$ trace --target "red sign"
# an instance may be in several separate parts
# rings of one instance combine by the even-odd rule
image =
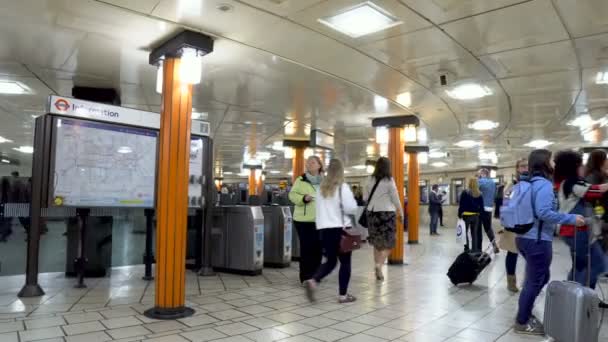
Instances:
[[[54,104],[57,109],[57,110],[65,112],[66,111],[69,109],[70,105],[68,101],[64,99],[58,99]]]

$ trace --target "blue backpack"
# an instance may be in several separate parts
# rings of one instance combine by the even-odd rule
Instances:
[[[511,195],[503,201],[503,205],[500,209],[500,218],[501,224],[506,230],[520,235],[525,234],[531,230],[537,217],[536,217],[534,205],[534,195],[532,185],[534,181],[526,180],[522,180],[513,186]],[[539,233],[542,229],[542,220],[539,224]]]

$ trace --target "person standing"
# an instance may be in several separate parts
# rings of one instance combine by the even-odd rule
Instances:
[[[344,183],[344,170],[342,162],[337,159],[331,159],[326,176],[323,180],[316,198],[316,225],[319,230],[326,260],[318,269],[312,277],[305,282],[306,292],[308,298],[311,302],[315,300],[315,292],[319,282],[334,270],[339,259],[340,264],[339,275],[339,291],[338,302],[342,304],[356,301],[355,297],[347,292],[351,274],[351,260],[352,252],[340,252],[341,239],[346,230],[352,229],[354,223],[352,218],[357,209],[357,204],[349,186]]]
[[[439,216],[439,212],[441,208],[441,200],[440,196],[438,192],[438,186],[439,185],[435,184],[431,186],[431,191],[429,195],[429,203],[430,225],[430,235],[435,236],[439,235],[437,228]]]
[[[440,201],[438,215],[439,222],[439,226],[444,227],[443,218],[443,205],[446,200],[447,193],[445,191],[441,191],[440,193],[439,191],[439,199]]]
[[[494,201],[496,193],[496,185],[490,177],[490,173],[489,170],[484,168],[479,171],[479,186],[484,202],[484,210],[480,215],[480,219],[477,230],[479,234],[477,234],[477,240],[473,244],[482,247],[483,238],[481,232],[482,225],[488,238],[493,245],[495,254],[498,254],[500,250],[496,244],[494,232],[492,228],[492,216]]]
[[[552,154],[549,150],[539,149],[531,152],[528,161],[534,214],[536,218],[532,227],[527,233],[520,235],[516,238],[516,246],[526,261],[526,274],[523,287],[520,293],[518,310],[516,320],[514,324],[514,331],[521,334],[544,335],[544,328],[541,322],[532,315],[533,306],[536,299],[550,278],[550,268],[553,254],[552,245],[554,234],[555,224],[565,224],[582,226],[586,223],[582,215],[559,213],[557,209],[557,204],[551,180],[553,175],[553,168],[551,158]]]
[[[10,178],[5,176],[0,179],[0,206],[12,202],[12,196],[11,183]],[[12,218],[5,218],[4,216],[0,216],[0,242],[7,242],[8,238],[13,233],[11,225],[12,223]]]
[[[384,276],[382,269],[391,250],[395,247],[396,239],[396,219],[400,220],[404,217],[396,185],[391,173],[391,163],[389,159],[385,157],[380,157],[376,162],[373,174],[368,178],[367,183],[364,189],[364,196],[368,201],[369,223],[369,234],[368,241],[374,248],[375,277],[379,281],[384,281]]]
[[[288,196],[290,201],[295,205],[293,221],[297,232],[300,244],[299,278],[301,283],[311,278],[320,265],[322,257],[321,243],[315,223],[316,215],[315,197],[323,178],[323,165],[321,159],[316,156],[312,156],[307,159],[306,166],[307,171],[302,175],[297,178]]]
[[[586,176],[585,180],[589,183],[593,185],[608,183],[608,158],[606,152],[602,150],[595,150],[590,153],[587,163],[585,172]],[[608,268],[608,223],[602,221],[598,227],[599,233],[602,237],[600,243],[605,255],[605,262]]]
[[[559,234],[569,247],[573,265],[567,280],[575,281],[582,285],[595,289],[598,277],[605,271],[604,254],[598,239],[600,233],[598,229],[591,229],[600,223],[592,217],[592,211],[587,209],[600,200],[608,189],[608,184],[592,185],[583,180],[585,171],[581,154],[573,151],[560,151],[555,158],[555,180],[559,187],[559,212],[577,214],[586,216],[592,224],[579,227],[567,225],[561,225]]]
[[[475,178],[471,178],[468,183],[468,190],[462,191],[459,202],[458,214],[458,218],[464,220],[466,229],[466,240],[465,251],[470,251],[469,238],[469,234],[471,234],[471,238],[473,251],[477,252],[481,251],[481,248],[475,245],[477,228],[480,214],[484,211],[484,206],[482,196],[479,189],[478,180]]]
[[[519,289],[517,286],[516,269],[519,251],[517,250],[516,241],[516,234],[508,231],[503,228],[498,231],[498,244],[501,249],[506,251],[507,253],[505,260],[505,265],[507,277],[507,289],[511,292],[518,293]],[[528,176],[528,159],[522,158],[516,162],[516,176],[512,183],[504,189],[504,197],[509,198],[512,192],[513,186],[518,182],[527,180]]]

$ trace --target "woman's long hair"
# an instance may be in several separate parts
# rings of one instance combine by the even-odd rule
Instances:
[[[477,197],[481,196],[481,193],[479,187],[478,179],[476,178],[470,178],[468,182],[468,189],[473,197],[477,198]]]
[[[539,176],[543,177],[550,180],[553,175],[553,167],[551,166],[551,162],[552,152],[548,150],[544,149],[538,149],[532,151],[529,156],[528,161],[528,165],[530,177]]]
[[[607,153],[603,150],[595,150],[590,153],[586,166],[586,175],[588,176],[594,174],[603,176],[604,172],[603,171],[603,167],[607,159]]]
[[[336,190],[344,183],[344,170],[342,162],[338,159],[331,159],[328,167],[326,176],[323,179],[321,183],[320,188],[321,195],[325,198],[327,198],[334,195]]]
[[[578,172],[579,167],[583,164],[583,160],[581,154],[571,150],[564,150],[557,153],[554,159],[555,163],[554,177],[554,181],[557,183],[567,180],[577,181],[579,177]]]
[[[376,162],[374,171],[372,174],[373,178],[378,181],[387,178],[385,179],[390,179],[392,178],[391,167],[391,163],[389,159],[385,157],[380,157]]]

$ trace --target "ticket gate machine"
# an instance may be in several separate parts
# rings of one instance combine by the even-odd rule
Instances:
[[[213,268],[219,271],[251,275],[258,275],[262,273],[264,257],[264,218],[261,207],[236,205],[238,206],[221,206],[213,208],[213,215],[211,232],[212,264]]]
[[[290,207],[285,206],[263,206],[263,212],[265,224],[264,239],[264,266],[282,268],[289,267],[292,255],[292,219]]]

